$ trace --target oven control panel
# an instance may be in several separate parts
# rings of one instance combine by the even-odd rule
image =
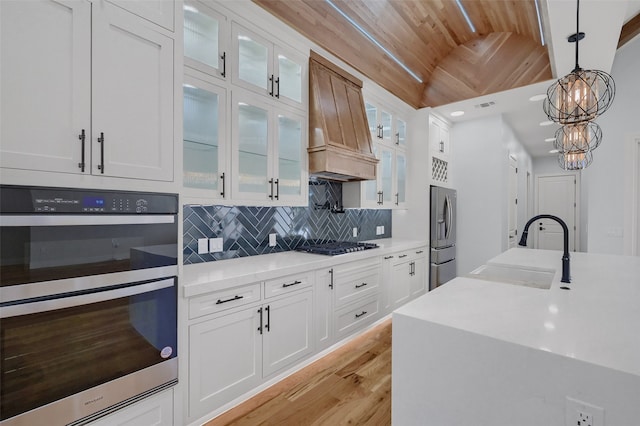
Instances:
[[[155,213],[170,214],[177,214],[178,208],[178,198],[176,194],[145,193],[139,192],[118,192],[112,191],[30,187],[3,186],[0,190],[0,212],[5,213],[67,213],[82,214],[86,213],[95,214],[151,214]]]

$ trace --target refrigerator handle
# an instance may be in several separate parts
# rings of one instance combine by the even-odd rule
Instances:
[[[445,224],[445,239],[449,239],[451,229],[452,225],[452,208],[450,199],[448,195],[446,195],[445,198],[446,211]]]

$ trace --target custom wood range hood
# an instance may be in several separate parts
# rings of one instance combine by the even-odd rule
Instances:
[[[370,180],[376,178],[376,166],[378,161],[373,153],[370,133],[361,89],[363,82],[316,53],[311,51],[309,63],[309,103],[309,173],[326,180],[347,181]]]

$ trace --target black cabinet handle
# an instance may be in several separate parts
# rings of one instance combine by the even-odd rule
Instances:
[[[286,283],[281,286],[284,288],[300,284],[303,282],[301,281],[297,280],[291,283],[286,284]]]
[[[273,190],[274,183],[274,179],[270,179],[268,182],[270,185],[270,193],[268,197],[272,200],[274,199]]]
[[[333,268],[329,270],[330,277],[330,281],[329,288],[332,289],[334,288],[334,272]]]
[[[244,298],[244,296],[238,295],[237,295],[235,297],[228,299],[224,300],[218,299],[216,303],[217,305],[225,303],[230,302]]]
[[[392,255],[390,256],[386,256],[385,255],[384,260],[387,260],[393,258],[395,257]]]
[[[355,285],[355,287],[356,289],[361,288],[367,285],[367,283],[365,282],[361,283],[363,284]]]
[[[220,58],[221,60],[222,58],[222,70],[221,75],[222,77],[226,77],[226,52],[223,52],[223,53]]]
[[[444,153],[444,141],[440,141],[439,146],[440,144],[439,149],[439,151],[442,153]]]
[[[101,131],[100,136],[97,140],[101,147],[100,152],[101,152],[101,156],[100,163],[98,166],[98,170],[100,170],[102,175],[103,173],[104,175],[104,148],[105,142],[104,133],[102,132]]]
[[[78,136],[80,141],[81,141],[81,161],[82,162],[78,163],[78,166],[81,170],[81,172],[85,173],[85,142],[86,138],[85,129],[82,129],[80,135]]]
[[[399,132],[395,134],[396,138],[396,145],[399,145]]]
[[[379,191],[377,194],[378,196],[378,200],[377,204],[380,205],[384,204],[383,203],[383,191]]]
[[[270,330],[270,306],[267,306],[265,309],[267,313],[267,322],[265,326],[267,332],[271,331]]]
[[[415,262],[412,262],[408,265],[410,266],[410,270],[409,275],[411,276],[415,275]]]
[[[416,251],[416,254],[420,254],[424,252],[423,250],[419,250],[421,251]]]
[[[261,333],[259,334],[263,334],[263,317],[262,312],[263,314],[263,309],[261,308],[259,308],[257,312],[260,314],[260,324],[258,330]]]
[[[272,96],[274,95],[274,77],[272,74],[269,78],[269,82],[271,86],[270,88],[269,95]]]
[[[274,184],[275,182],[276,192],[274,198],[277,200],[279,200],[279,179],[275,179]]]
[[[363,311],[359,314],[355,314],[355,318],[359,318],[366,314],[367,312],[368,311]]]
[[[281,97],[280,96],[280,77],[276,78],[275,83],[277,87],[277,90],[274,96],[277,98]]]
[[[220,194],[224,199],[225,195],[225,173],[223,172],[221,176],[220,175],[222,191],[221,190]]]
[[[397,193],[395,194],[396,200],[395,205],[398,206],[399,204],[399,194]]]
[[[400,255],[397,257],[402,258],[407,257],[407,254],[402,254],[404,255]]]

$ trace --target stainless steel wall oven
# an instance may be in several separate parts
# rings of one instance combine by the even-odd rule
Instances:
[[[177,382],[177,308],[178,200],[176,194],[167,194],[13,186],[0,186],[0,425],[82,424]]]

